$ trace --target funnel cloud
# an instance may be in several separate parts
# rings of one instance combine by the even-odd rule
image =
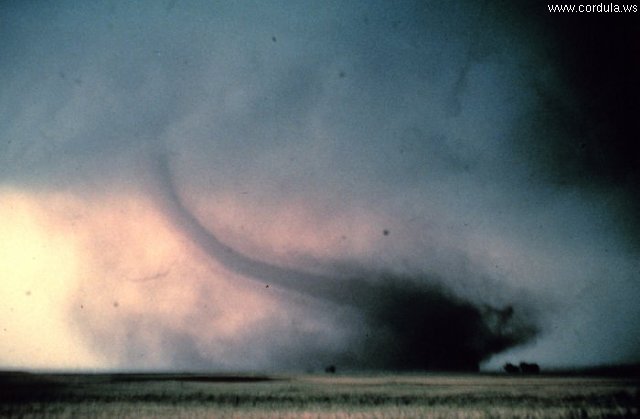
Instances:
[[[519,316],[514,320],[513,306],[497,309],[487,305],[480,307],[456,297],[443,289],[443,282],[431,280],[425,277],[406,278],[391,274],[379,274],[368,272],[363,268],[353,269],[339,278],[302,271],[271,264],[245,255],[224,244],[186,208],[175,188],[166,156],[162,155],[156,160],[154,178],[161,182],[165,198],[163,208],[180,230],[210,256],[238,275],[258,281],[266,286],[275,285],[309,297],[348,307],[364,319],[361,332],[365,334],[360,351],[344,362],[351,368],[410,370],[476,371],[483,360],[512,346],[523,343],[535,336],[536,328],[532,320]]]

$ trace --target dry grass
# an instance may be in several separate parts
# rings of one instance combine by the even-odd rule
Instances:
[[[171,376],[124,376],[45,376],[5,379],[0,386],[0,417],[46,417],[55,418],[78,417],[174,417],[193,418],[226,417],[258,418],[269,417],[292,418],[416,418],[456,418],[583,418],[640,417],[640,379],[568,377],[520,377],[477,375],[312,375],[290,376],[268,381],[219,380],[215,377]]]

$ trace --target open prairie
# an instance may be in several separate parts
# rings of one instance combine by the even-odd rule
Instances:
[[[371,374],[343,375],[287,375],[275,376],[253,375],[141,374],[35,374],[8,372],[0,374],[0,416],[5,417],[185,417],[286,417],[351,418],[374,417],[428,417],[437,418],[454,417],[529,418],[638,417],[640,413],[640,378],[544,375],[534,376],[427,374],[377,375]]]

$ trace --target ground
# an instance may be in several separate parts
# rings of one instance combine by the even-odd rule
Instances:
[[[186,418],[225,417],[355,418],[374,417],[425,417],[442,418],[457,417],[526,418],[640,417],[640,379],[636,377],[617,377],[566,375],[511,376],[499,374],[334,374],[278,375],[152,374],[35,374],[7,372],[0,374],[0,417],[182,417]]]

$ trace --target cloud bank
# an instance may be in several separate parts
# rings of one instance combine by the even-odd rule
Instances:
[[[187,1],[85,4],[70,1],[53,4],[6,2],[0,7],[1,28],[0,163],[2,251],[5,337],[0,359],[4,366],[207,369],[314,369],[333,362],[348,368],[393,369],[470,369],[524,359],[559,366],[638,361],[638,183],[638,148],[633,142],[638,107],[637,60],[637,16],[555,16],[529,3],[352,2],[209,2]],[[46,359],[33,350],[57,340],[83,354],[75,366],[69,350]],[[587,40],[589,48],[577,48],[587,28],[595,22],[612,31]],[[57,318],[55,337],[40,334],[43,318]],[[56,297],[44,300],[55,282]]]

